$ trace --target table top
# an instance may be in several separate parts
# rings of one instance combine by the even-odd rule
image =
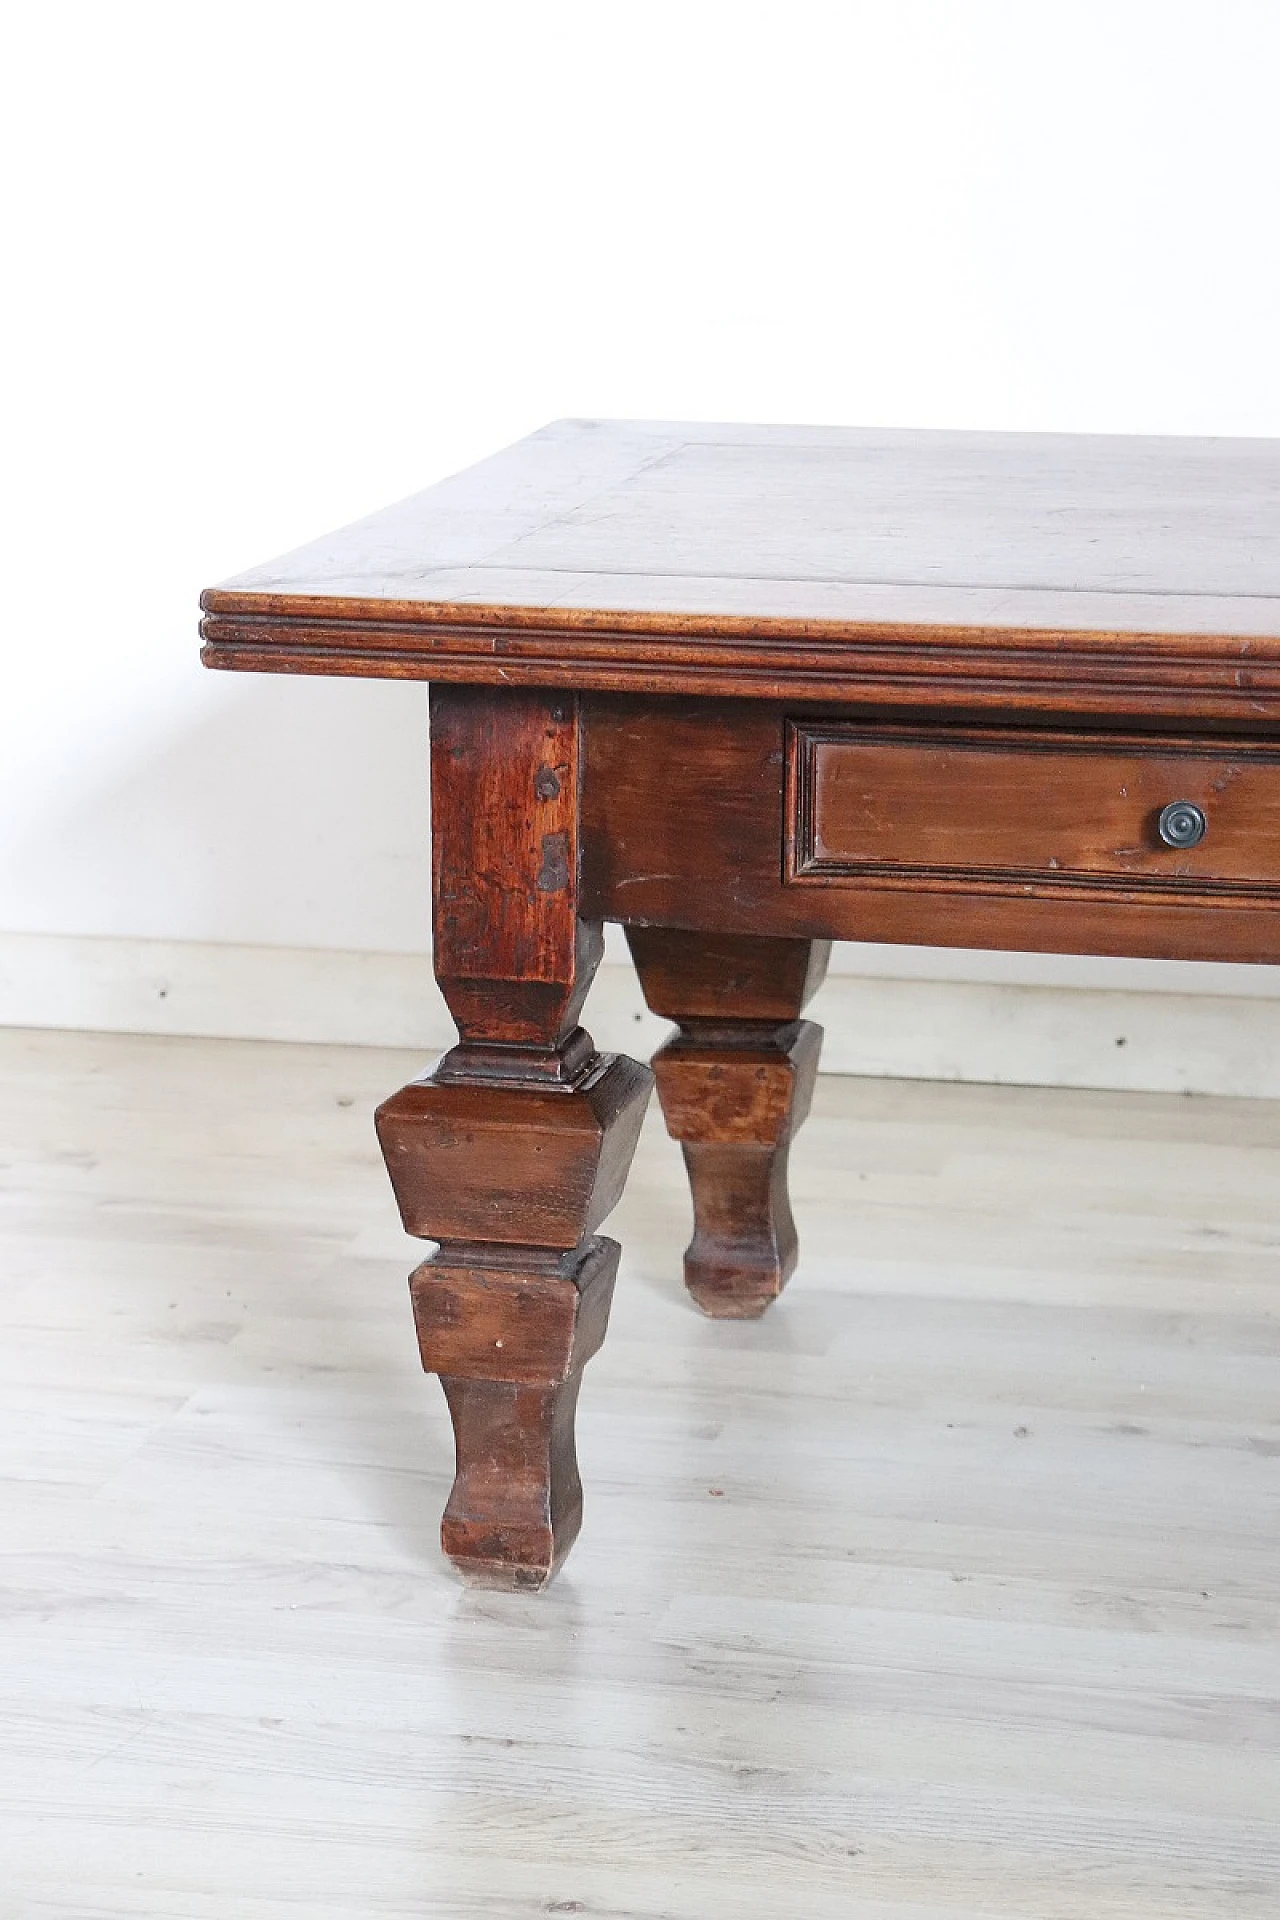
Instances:
[[[427,491],[205,593],[206,661],[214,666],[785,697],[896,698],[930,684],[946,699],[997,681],[1017,704],[1079,679],[1087,707],[1125,685],[1145,699],[1173,690],[1175,710],[1280,712],[1280,441],[560,421]]]

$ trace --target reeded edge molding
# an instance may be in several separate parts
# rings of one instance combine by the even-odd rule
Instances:
[[[204,665],[224,670],[324,674],[705,696],[953,705],[967,701],[999,706],[1037,701],[1080,712],[1115,710],[1117,699],[1130,701],[1134,712],[1249,722],[1280,719],[1280,636],[873,624],[832,623],[673,616],[604,616],[570,608],[550,620],[544,610],[427,606],[369,617],[357,603],[291,600],[247,603],[218,589],[203,595]]]
[[[1259,596],[1258,604],[1272,606],[1275,630],[1244,624],[1237,628],[1071,624],[1008,620],[936,621],[924,618],[906,620],[593,607],[579,604],[550,605],[289,592],[228,586],[204,589],[199,604],[205,614],[287,626],[313,624],[348,628],[485,630],[515,633],[525,630],[559,635],[644,636],[673,639],[718,639],[735,645],[752,637],[808,644],[878,635],[918,641],[927,637],[960,642],[1059,644],[1078,640],[1109,648],[1122,641],[1218,648],[1236,657],[1249,657],[1257,647],[1274,649],[1280,658],[1280,597]],[[1067,596],[1085,603],[1112,602],[1117,596],[1083,591]],[[1213,604],[1239,607],[1256,604],[1239,596],[1218,596]],[[1149,593],[1133,596],[1156,605],[1168,597]]]

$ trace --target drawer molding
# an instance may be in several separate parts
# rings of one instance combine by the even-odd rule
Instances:
[[[792,718],[786,722],[786,781],[783,880],[786,886],[1023,898],[1119,897],[1134,901],[1195,904],[1225,899],[1257,903],[1280,903],[1280,741],[1070,732],[1049,729],[909,727]],[[1112,769],[1120,759],[1137,765],[1154,760],[1177,762],[1165,800],[1197,797],[1177,790],[1176,771],[1186,770],[1189,785],[1215,767],[1218,774],[1199,790],[1221,796],[1245,773],[1267,772],[1277,811],[1271,834],[1260,836],[1256,872],[1221,874],[1199,870],[1215,856],[1213,811],[1202,857],[1159,846],[1154,830],[1156,811],[1150,804],[1134,821],[1134,844],[1114,849],[1115,868],[1040,861],[916,858],[854,852],[838,845],[841,823],[830,833],[832,807],[822,780],[824,751],[844,749],[863,754],[950,756],[973,753],[1025,761],[1029,796],[1042,759],[1044,778],[1051,778],[1054,759],[1089,758]]]

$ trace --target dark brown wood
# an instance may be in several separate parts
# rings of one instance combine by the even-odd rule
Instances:
[[[437,1255],[414,1271],[411,1290],[423,1364],[442,1378],[456,1432],[457,1474],[441,1532],[446,1551],[467,1579],[491,1585],[538,1587],[549,1578],[578,1532],[582,1500],[572,1427],[583,1365],[603,1339],[618,1257],[616,1243],[593,1234],[620,1196],[651,1087],[650,1071],[622,1055],[599,1055],[576,1020],[601,951],[601,928],[580,918],[578,857],[581,732],[577,696],[465,688],[435,690],[431,707],[436,975],[459,1028],[459,1043],[428,1073],[379,1107],[376,1126],[406,1231],[441,1243]]]
[[[664,616],[659,629],[597,614],[548,625],[517,607],[495,609],[492,624],[461,607],[449,622],[355,624],[350,617],[326,619],[309,607],[305,613],[208,613],[202,623],[204,665],[229,670],[575,689],[588,691],[819,703],[857,701],[890,713],[928,703],[937,710],[1043,715],[1057,706],[1085,716],[1181,722],[1280,723],[1280,642],[1274,636],[1114,629],[1076,633],[1067,622],[1046,629],[907,625],[868,621],[848,630],[811,621],[803,632],[791,624]]]
[[[387,1101],[377,1123],[405,1226],[441,1247],[412,1277],[423,1364],[442,1376],[454,1423],[459,1469],[443,1527],[446,1549],[469,1578],[525,1587],[545,1582],[577,1531],[581,1499],[572,1424],[583,1365],[603,1337],[618,1251],[595,1233],[621,1192],[650,1082],[646,1069],[597,1052],[578,1022],[609,918],[626,924],[649,1003],[679,1028],[655,1061],[664,1112],[689,1165],[696,1224],[685,1267],[694,1298],[716,1315],[762,1312],[795,1263],[786,1156],[812,1092],[819,1031],[800,1017],[833,939],[1280,963],[1280,442],[1158,439],[563,421],[423,495],[204,594],[204,661],[219,668],[432,680],[435,966],[460,1038],[430,1074]],[[1209,831],[1194,850],[1163,846],[1154,822],[1173,799],[1202,807]]]
[[[774,1026],[792,1021],[803,1011],[824,979],[830,956],[830,942],[767,937],[751,938],[703,933],[693,939],[669,929],[631,926],[625,930],[649,1009],[659,1016],[687,1025],[694,1021],[716,1025],[726,1020]]]
[[[1143,798],[1121,822],[1138,843],[1150,830],[1150,800],[1163,791],[1150,769],[1196,791],[1168,791],[1166,799],[1204,797],[1211,830],[1193,856],[1141,846],[1131,872],[1083,874],[1069,885],[1050,867],[1013,874],[966,868],[804,874],[803,816],[785,776],[789,724],[826,727],[848,721],[866,738],[868,715],[827,711],[803,718],[787,707],[741,702],[634,701],[595,696],[588,705],[583,803],[583,911],[624,922],[725,932],[985,948],[1280,963],[1280,919],[1272,886],[1277,869],[1268,802],[1254,834],[1233,800],[1237,768],[1251,795],[1263,800],[1274,777],[1266,745],[1250,758],[1250,741],[1224,736],[1166,741],[1154,734],[1132,751],[1081,728],[1082,770],[1097,753],[1099,813],[1113,808],[1106,782],[1123,766]],[[1037,749],[1034,736],[1012,726],[1003,733],[1001,817],[1012,823],[1020,809],[1027,837],[1052,798],[1060,758]],[[915,803],[914,819],[932,818],[930,848],[945,832],[954,855],[964,839],[990,847],[990,805],[974,783],[964,816],[947,824],[935,776]],[[1260,881],[1236,886],[1213,874],[1214,842],[1235,848],[1235,872],[1256,859]],[[914,737],[929,739],[938,758],[948,752],[949,731],[934,714]],[[1199,855],[1209,870],[1162,876]],[[886,764],[901,736],[884,730]]]
[[[673,929],[628,927],[627,936],[650,1009],[678,1022],[680,1032],[657,1053],[652,1064],[668,1132],[681,1143],[694,1203],[694,1234],[684,1259],[686,1285],[697,1304],[713,1318],[756,1318],[775,1300],[797,1263],[798,1243],[786,1182],[790,1142],[809,1109],[821,1045],[821,1027],[798,1017],[826,974],[829,942],[693,934]]]
[[[480,1242],[568,1250],[602,1223],[620,1198],[651,1084],[648,1070],[625,1056],[595,1054],[589,1069],[569,1086],[491,1078],[487,1053],[474,1083],[461,1079],[466,1053],[458,1048],[448,1077],[439,1069],[405,1087],[378,1109],[378,1134],[393,1180],[405,1230],[414,1236],[450,1242]]]
[[[433,860],[433,946],[436,975],[468,1053],[462,1068],[473,1079],[481,1072],[479,1049],[493,1045],[493,1072],[526,1079],[534,1072],[559,1075],[582,1066],[582,1049],[569,1043],[603,948],[601,924],[580,919],[577,908],[580,721],[577,698],[514,691],[497,699],[483,688],[434,688],[431,700]],[[538,1062],[512,1048],[546,1056]]]
[[[210,666],[746,698],[981,706],[1004,713],[1046,706],[1129,716],[1280,718],[1280,442],[563,421],[425,493],[205,594],[205,659]]]
[[[542,1587],[557,1568],[581,1527],[582,1491],[575,1446],[574,1419],[583,1366],[603,1342],[620,1253],[616,1242],[597,1236],[552,1265],[508,1260],[494,1265],[443,1250],[411,1275],[411,1291],[424,1366],[440,1375],[454,1425],[457,1472],[442,1523],[442,1545],[459,1572],[472,1584],[522,1588]]]
[[[959,881],[999,892],[1077,897],[1114,885],[1136,894],[1190,904],[1217,895],[1280,901],[1280,744],[1024,729],[900,728],[801,720],[788,727],[787,880],[793,882],[954,887]],[[1162,808],[1179,799],[1200,806],[1209,822],[1206,837],[1195,847],[1175,849],[1162,842],[1157,825]]]

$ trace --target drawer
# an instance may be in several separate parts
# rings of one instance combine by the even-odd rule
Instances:
[[[787,728],[787,829],[784,879],[789,883],[1046,895],[1115,890],[1138,896],[1279,896],[1280,892],[1280,743],[1089,734],[1031,730],[872,727],[846,722],[792,721]]]

